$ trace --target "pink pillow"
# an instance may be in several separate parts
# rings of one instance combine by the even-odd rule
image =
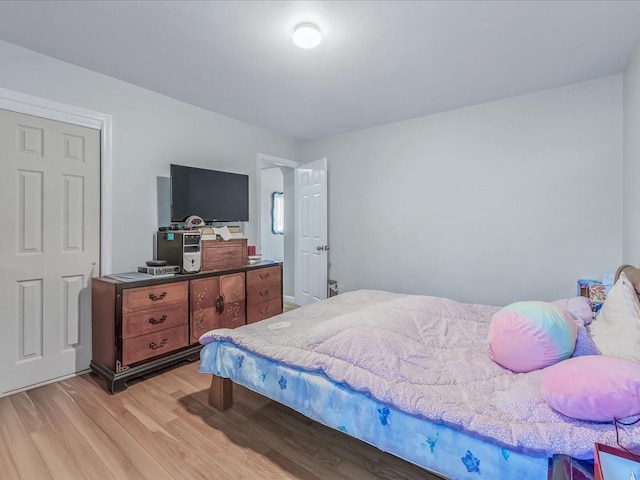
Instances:
[[[548,302],[536,301],[527,301],[511,304],[501,309],[493,315],[489,330],[489,354],[492,360],[502,366],[515,372],[528,372],[546,367],[570,357],[575,348],[577,335],[577,326],[574,320],[560,308]]]
[[[559,363],[544,370],[541,387],[543,395],[548,405],[555,410],[569,417],[582,420],[601,421],[610,421],[640,414],[640,363],[617,357],[599,356],[575,357]]]

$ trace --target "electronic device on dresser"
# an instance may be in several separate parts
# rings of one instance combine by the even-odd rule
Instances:
[[[157,235],[157,242],[156,255],[158,260],[165,260],[171,265],[177,265],[181,267],[180,273],[196,273],[200,271],[201,267],[201,235],[199,231],[160,231]]]
[[[180,266],[174,265],[150,266],[142,266],[138,267],[138,272],[143,273],[150,275],[169,275],[179,273],[181,273],[182,268]]]

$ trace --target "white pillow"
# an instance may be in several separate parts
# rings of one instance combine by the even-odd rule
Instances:
[[[592,338],[602,354],[614,356],[640,362],[640,303],[635,289],[624,273],[621,273],[619,278],[609,293],[597,317],[590,325],[590,330]]]

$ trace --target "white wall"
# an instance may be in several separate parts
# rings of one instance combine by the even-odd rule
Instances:
[[[611,77],[387,125],[307,143],[304,147],[304,161],[327,156],[329,163],[329,207],[330,277],[339,281],[340,292],[365,288],[447,296],[463,301],[500,304],[527,299],[549,300],[574,295],[577,277],[598,277],[617,268],[622,259],[622,175],[622,75]]]
[[[113,271],[124,271],[134,269],[152,257],[152,236],[157,227],[157,209],[156,176],[169,176],[169,163],[177,163],[250,175],[250,219],[255,217],[259,207],[259,199],[255,198],[256,154],[262,152],[295,160],[301,158],[301,144],[291,138],[229,118],[55,59],[0,41],[1,87],[113,115]],[[255,243],[259,226],[257,222],[250,222],[246,231],[250,243]]]
[[[640,44],[632,56],[624,74],[624,147],[623,182],[623,262],[634,265],[640,265],[640,188],[637,183],[640,178]]]
[[[272,230],[272,194],[275,192],[284,192],[283,174],[279,167],[262,168],[262,174],[260,187],[262,199],[261,204],[261,242],[260,251],[265,259],[278,260],[284,260],[284,234],[274,234]]]
[[[622,77],[616,76],[306,143],[304,157],[307,161],[326,156],[329,160],[330,277],[339,280],[341,292],[363,287],[444,295],[467,301],[502,303],[524,298],[553,298],[573,294],[576,276],[599,277],[622,262]],[[256,217],[259,200],[254,198],[257,151],[300,161],[301,143],[286,137],[0,41],[1,87],[113,115],[113,271],[131,270],[152,256],[152,235],[157,225],[156,176],[168,176],[170,162],[250,174],[250,218]],[[624,259],[637,265],[640,254],[640,192],[632,183],[640,171],[640,141],[635,133],[640,127],[640,55],[637,51],[624,76],[625,133]],[[247,232],[249,243],[255,243],[259,226],[249,221]]]

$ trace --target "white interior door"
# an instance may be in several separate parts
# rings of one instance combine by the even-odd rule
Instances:
[[[296,267],[295,300],[298,305],[306,305],[315,301],[327,298],[328,241],[327,228],[327,159],[323,158],[296,168]]]
[[[99,275],[100,237],[100,131],[0,109],[0,216],[4,228],[0,240],[0,303],[2,307],[0,345],[2,368],[0,372],[0,394],[68,375],[88,368],[91,360],[91,334],[90,277]]]

